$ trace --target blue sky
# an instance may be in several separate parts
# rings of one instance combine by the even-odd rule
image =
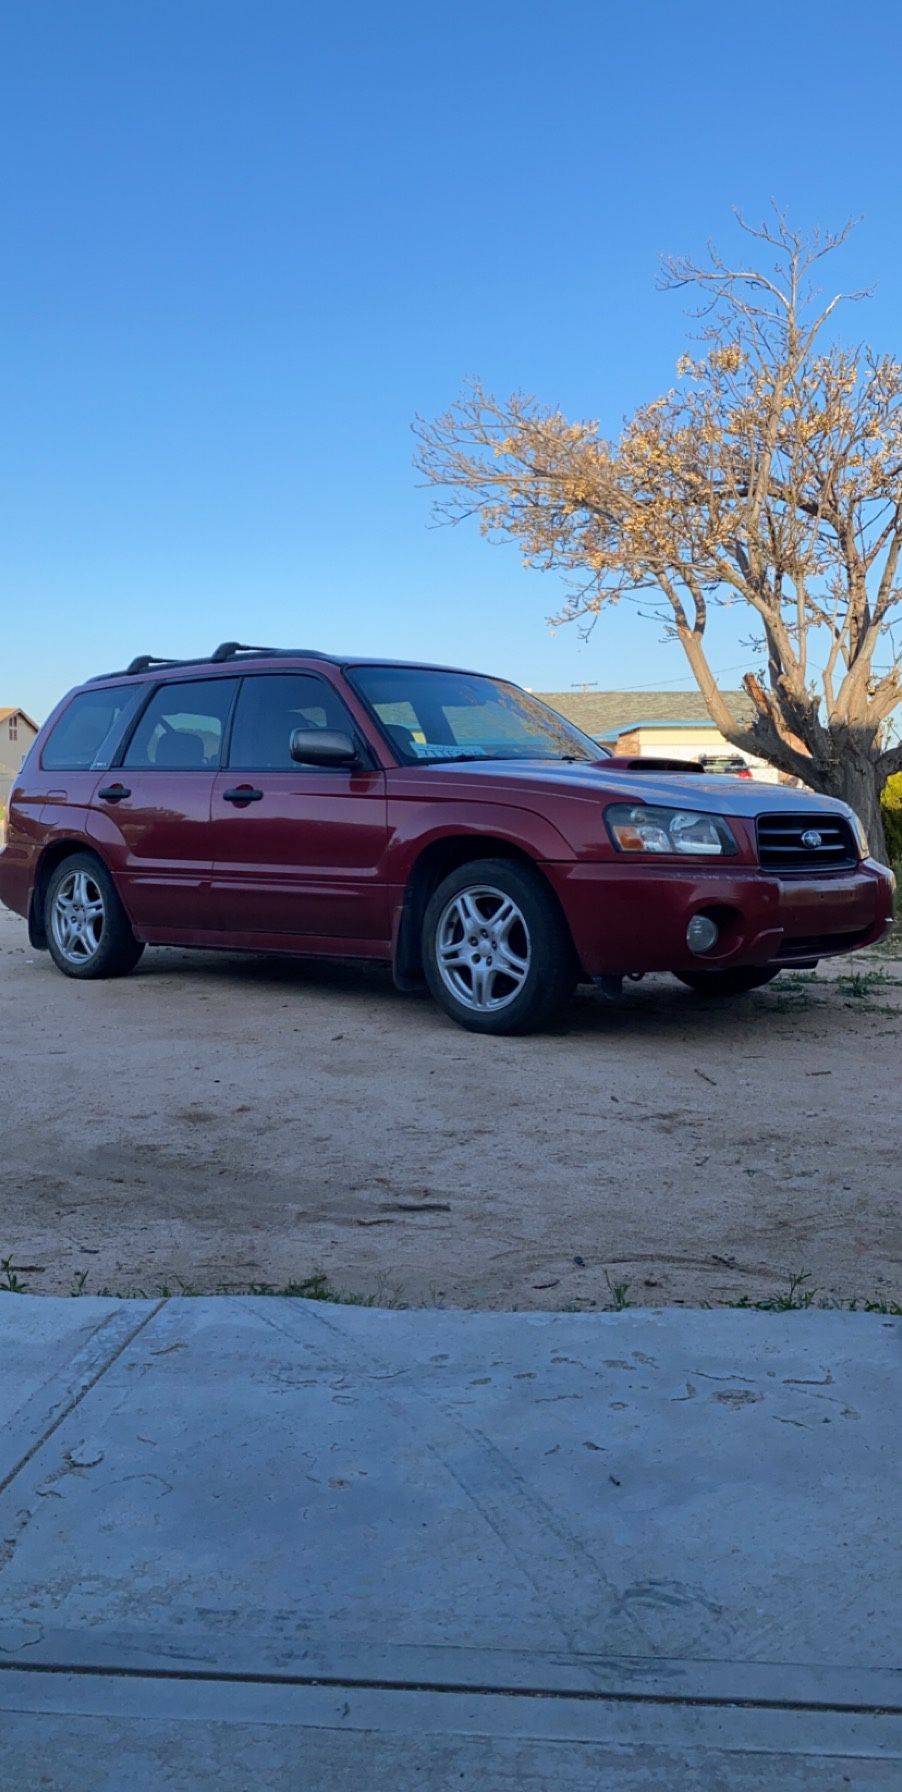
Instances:
[[[411,416],[443,409],[471,372],[503,392],[519,385],[615,431],[624,413],[668,384],[688,326],[680,298],[654,291],[657,254],[731,239],[733,204],[760,217],[774,193],[800,224],[864,216],[839,270],[844,285],[877,284],[876,297],[847,326],[886,348],[902,348],[902,188],[893,82],[902,29],[892,0],[859,8],[854,32],[847,3],[760,0],[751,12],[704,0],[635,0],[628,8],[586,0],[457,0],[449,6],[356,0],[326,9],[275,0],[36,0],[5,8],[0,26],[0,119],[5,169],[0,300],[0,698],[43,714],[64,687],[142,651],[192,654],[230,637],[454,661],[506,672],[533,687],[690,685],[678,647],[660,644],[655,625],[617,611],[583,645],[574,630],[547,631],[562,588],[469,530],[429,530],[429,503],[411,468]],[[735,683],[744,654],[725,624],[711,656]]]

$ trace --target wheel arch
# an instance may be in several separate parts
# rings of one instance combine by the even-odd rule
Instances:
[[[431,895],[444,878],[461,865],[478,859],[506,859],[529,869],[539,875],[559,914],[575,952],[572,931],[557,894],[538,860],[528,850],[504,837],[490,834],[455,834],[434,839],[420,851],[410,870],[394,928],[393,973],[396,986],[403,990],[422,988],[424,983],[421,942],[423,920]]]
[[[45,903],[50,881],[54,871],[67,858],[82,854],[88,854],[95,857],[112,878],[112,873],[102,851],[98,850],[94,842],[78,836],[69,836],[62,839],[56,838],[43,849],[37,864],[28,913],[28,928],[30,945],[37,950],[47,950],[48,944],[44,916]]]

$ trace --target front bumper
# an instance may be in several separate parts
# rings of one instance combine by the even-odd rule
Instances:
[[[882,940],[892,924],[895,880],[886,868],[869,859],[851,872],[781,878],[752,868],[662,867],[661,863],[626,867],[620,862],[546,863],[543,868],[557,894],[570,927],[583,970],[589,977],[649,971],[679,971],[709,967],[810,964],[819,958],[860,949]],[[686,945],[686,928],[693,914],[709,914],[717,921],[721,935],[713,952],[694,955]]]

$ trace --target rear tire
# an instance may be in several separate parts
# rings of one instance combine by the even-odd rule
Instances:
[[[569,931],[552,894],[539,872],[508,859],[478,859],[460,866],[441,882],[428,903],[423,925],[422,958],[427,984],[436,1002],[451,1019],[470,1031],[497,1035],[521,1034],[541,1029],[573,993],[579,969]]]
[[[67,857],[52,872],[45,899],[45,925],[48,947],[55,964],[65,975],[83,981],[121,976],[134,968],[144,951],[144,944],[136,940],[110,874],[100,860],[88,851]]]
[[[679,980],[696,993],[705,995],[727,997],[745,994],[768,984],[780,974],[779,968],[737,967],[733,969],[714,969],[688,973],[676,973]]]

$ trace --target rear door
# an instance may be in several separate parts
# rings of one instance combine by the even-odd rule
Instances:
[[[28,768],[28,802],[39,800],[44,804],[41,820],[48,827],[76,837],[92,833],[92,803],[95,792],[128,727],[147,696],[145,687],[134,683],[130,685],[102,685],[81,690],[62,709],[42,747],[39,762],[33,754]]]
[[[335,728],[356,737],[359,731],[334,685],[316,672],[286,671],[247,674],[243,680],[232,725],[227,769],[216,777],[213,793],[213,886],[220,927],[238,943],[281,936],[317,951],[339,941],[343,951],[371,951],[376,942],[387,943],[390,932],[385,860],[388,836],[385,776],[380,769],[301,766],[290,759],[290,740],[294,728]]]
[[[239,681],[234,676],[175,680],[157,687],[135,724],[120,763],[96,781],[90,827],[111,865],[127,909],[143,938],[191,941],[212,929],[210,816],[213,786]]]

